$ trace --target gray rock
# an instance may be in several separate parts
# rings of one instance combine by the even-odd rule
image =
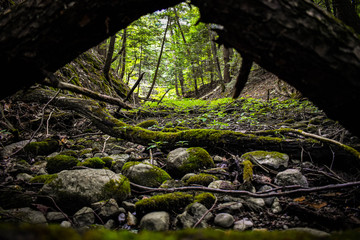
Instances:
[[[122,203],[123,208],[127,211],[131,212],[135,212],[135,204],[130,202],[124,201]]]
[[[317,229],[309,228],[305,227],[303,228],[300,227],[296,228],[291,228],[285,231],[292,231],[301,232],[305,232],[310,234],[316,237],[321,238],[326,238],[331,236],[332,235],[328,233]]]
[[[218,208],[223,212],[231,214],[235,214],[241,212],[243,209],[243,204],[240,202],[228,202],[220,204],[219,204]]]
[[[189,173],[195,172],[201,169],[211,168],[215,166],[213,160],[209,154],[205,149],[198,147],[194,147],[192,148],[178,148],[172,151],[168,155],[167,160],[166,169],[169,174],[175,178],[180,178],[186,174]]]
[[[276,175],[275,180],[275,184],[282,186],[297,185],[299,185],[303,187],[308,187],[308,183],[306,177],[301,174],[299,170],[295,169],[287,169],[287,170],[280,172]]]
[[[233,216],[231,214],[225,213],[220,213],[216,215],[214,220],[214,224],[220,227],[225,228],[229,228],[233,225],[235,221]]]
[[[115,221],[113,219],[109,219],[104,225],[105,228],[108,229],[113,229],[115,226]]]
[[[0,157],[3,159],[8,158],[12,153],[21,148],[22,148],[29,143],[29,140],[25,140],[10,144],[4,147],[0,153]],[[33,143],[36,140],[32,140]]]
[[[59,222],[59,223],[67,219],[62,212],[49,212],[46,215],[46,219],[47,217],[48,221],[53,222]]]
[[[120,213],[120,209],[115,199],[112,198],[107,200],[98,202],[91,204],[92,210],[93,208],[100,218],[104,219],[108,219],[112,217],[116,216]]]
[[[126,219],[128,227],[129,226],[136,226],[138,221],[136,217],[132,213],[128,212],[127,215]]]
[[[47,222],[46,218],[45,217],[42,212],[33,210],[31,208],[27,207],[23,208],[19,208],[6,210],[2,211],[7,215],[12,216],[14,221],[21,222],[21,223],[38,224],[46,224]]]
[[[194,203],[183,213],[177,216],[175,221],[177,226],[180,228],[191,228],[197,223],[199,219],[203,217],[203,216],[208,210],[205,206],[199,203]],[[213,214],[209,212],[203,219],[199,225],[196,227],[200,228],[204,228],[208,227],[208,226],[207,222],[211,219],[213,218]]]
[[[71,227],[71,223],[68,221],[62,221],[60,225],[61,227],[70,228]]]
[[[78,227],[82,227],[90,225],[94,223],[95,221],[95,217],[94,212],[91,208],[87,207],[84,207],[78,211],[74,214],[73,219],[74,222]]]
[[[132,182],[141,185],[151,187],[158,187],[165,181],[171,179],[170,175],[165,171],[162,169],[157,167],[150,164],[138,162],[129,162],[123,166],[122,173]]]
[[[277,169],[282,166],[282,167],[286,167],[288,166],[289,156],[286,154],[277,152],[259,151],[252,151],[254,152],[249,152],[242,155],[241,158],[246,159],[252,160],[252,158],[262,165],[263,165]]]
[[[240,220],[235,222],[234,225],[233,229],[236,230],[240,231],[244,231],[253,227],[253,222],[251,221],[247,218],[244,218]]]
[[[211,182],[208,186],[208,188],[221,189],[235,190],[236,188],[236,187],[232,182],[225,180],[218,180]]]
[[[142,230],[155,231],[165,231],[169,230],[170,222],[170,218],[169,213],[162,211],[158,211],[160,212],[153,212],[149,213],[142,217],[141,221],[140,222],[140,229]]]
[[[278,198],[275,198],[271,207],[271,212],[275,214],[280,213],[282,211],[282,207],[281,206]]]
[[[19,173],[18,175],[17,173],[16,180],[18,180],[22,181],[27,182],[34,177],[29,174],[25,173]]]
[[[47,194],[55,199],[55,201],[60,202],[60,207],[73,211],[87,205],[96,202],[114,197],[118,201],[123,201],[130,195],[130,188],[128,180],[127,178],[121,175],[105,169],[81,169],[79,170],[64,170],[57,174],[57,178],[43,186],[41,190],[41,194]]]
[[[269,197],[267,198],[263,198],[264,202],[265,202],[266,206],[272,206],[273,202],[275,198],[276,197]],[[258,191],[258,193],[261,192],[269,190],[273,189],[272,188],[272,187],[268,185],[265,185],[261,187]]]

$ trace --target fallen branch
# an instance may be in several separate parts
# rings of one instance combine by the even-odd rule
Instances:
[[[130,185],[136,188],[144,190],[148,193],[151,192],[163,192],[167,193],[171,192],[192,191],[202,191],[215,193],[220,194],[227,194],[237,196],[245,196],[257,198],[264,198],[273,197],[286,196],[296,194],[301,194],[313,192],[318,192],[323,191],[334,190],[347,188],[360,186],[360,180],[355,182],[351,182],[340,184],[334,184],[317,187],[303,188],[293,189],[295,190],[282,191],[280,190],[285,190],[289,187],[289,188],[293,188],[293,186],[289,186],[285,186],[281,188],[276,192],[257,193],[253,193],[248,191],[242,190],[232,190],[218,189],[210,188],[202,186],[193,186],[173,188],[153,188],[139,185],[131,182]]]

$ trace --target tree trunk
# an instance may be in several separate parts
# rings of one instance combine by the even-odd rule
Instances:
[[[346,24],[353,28],[357,33],[360,33],[360,19],[356,12],[356,11],[350,0],[333,0],[334,4],[336,8],[336,16]]]
[[[112,84],[109,75],[110,67],[111,69],[112,58],[114,51],[115,42],[116,38],[116,34],[114,34],[110,39],[109,47],[107,53],[107,57],[106,57],[103,71],[104,73],[105,79],[108,80],[109,84],[113,85]]]
[[[360,137],[360,124],[355,116],[356,111],[360,106],[360,41],[356,35],[331,16],[308,1],[290,0],[244,0],[235,2],[231,1],[211,0],[207,1],[199,0],[193,0],[192,3],[200,8],[201,20],[207,23],[216,23],[224,28],[216,30],[220,37],[219,41],[225,43],[241,52],[249,54],[257,64],[276,75],[301,91],[303,95],[307,97],[326,112],[329,117],[339,121],[352,132]]]
[[[211,48],[213,57],[213,61],[215,65],[216,70],[218,75],[218,79],[221,83],[223,82],[222,77],[221,71],[219,57],[218,59],[217,51],[216,47],[214,34],[210,28],[210,26],[208,26],[208,28],[210,39]]]
[[[154,87],[156,82],[157,77],[160,64],[164,47],[165,44],[167,31],[171,20],[170,15],[168,17],[167,24],[165,29],[164,34],[161,45],[161,49],[159,55],[156,67],[152,84],[148,93],[146,97],[146,99],[150,99],[149,98]]]
[[[123,32],[122,48],[125,49],[122,52],[121,56],[121,60],[119,64],[120,68],[121,66],[121,71],[119,77],[121,82],[123,79],[125,74],[126,64],[126,44],[127,34],[126,27]]]
[[[223,51],[224,67],[224,83],[229,83],[231,81],[230,68],[230,63],[231,49],[227,48],[228,47],[223,46]]]

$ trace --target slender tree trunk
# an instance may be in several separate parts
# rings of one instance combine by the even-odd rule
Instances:
[[[109,48],[108,46],[107,56],[105,62],[103,71],[105,78],[109,83],[112,87],[112,83],[109,76],[109,72],[111,67],[113,53],[114,51],[115,42],[116,38],[116,34],[114,34],[110,39]]]
[[[124,49],[121,56],[121,62],[120,67],[121,65],[121,71],[119,77],[121,82],[123,79],[125,74],[126,64],[126,46],[127,36],[127,32],[126,27],[123,32],[122,48]]]
[[[216,71],[217,71],[218,79],[221,84],[223,84],[223,80],[221,72],[220,63],[217,53],[217,50],[215,42],[215,38],[214,34],[210,28],[210,25],[208,25],[208,29],[210,38],[211,48]],[[223,88],[224,90],[224,87]]]
[[[350,0],[333,0],[333,2],[336,8],[336,16],[346,24],[353,28],[357,33],[360,33],[360,18],[357,14]]]
[[[152,92],[156,82],[157,77],[160,64],[164,47],[164,43],[165,45],[167,31],[170,23],[170,14],[168,17],[167,24],[165,29],[164,34],[162,41],[161,48],[157,63],[152,84],[148,93],[146,97],[148,100],[151,95],[151,91]]]
[[[224,66],[224,83],[229,83],[231,81],[230,70],[230,64],[231,50],[228,48],[224,46],[223,45],[223,50]]]

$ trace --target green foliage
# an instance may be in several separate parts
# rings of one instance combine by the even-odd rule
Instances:
[[[56,155],[56,156],[48,158],[47,161],[46,169],[50,174],[57,173],[63,170],[67,170],[72,168],[78,164],[79,162],[80,161],[76,158],[72,156],[62,155]]]

